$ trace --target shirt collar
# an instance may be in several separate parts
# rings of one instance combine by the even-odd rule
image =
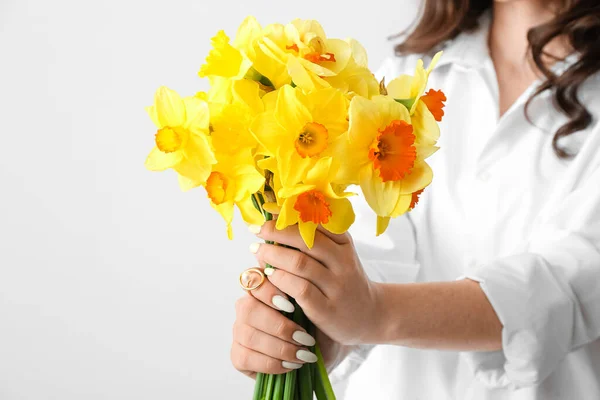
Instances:
[[[453,39],[447,41],[437,50],[443,50],[444,53],[439,62],[438,66],[449,64],[454,64],[469,68],[482,66],[484,62],[491,59],[489,51],[488,40],[489,31],[491,23],[491,12],[487,11],[479,18],[479,27],[473,31],[467,32],[462,32]]]

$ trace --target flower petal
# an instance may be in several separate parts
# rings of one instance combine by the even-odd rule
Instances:
[[[202,181],[194,180],[188,178],[179,174],[178,175],[178,180],[181,190],[185,192],[197,187],[201,186],[203,183]]]
[[[402,194],[398,199],[398,201],[391,215],[391,217],[397,217],[405,213],[410,210],[410,206],[412,201],[412,194],[407,194],[409,195]]]
[[[376,236],[379,236],[384,233],[387,229],[389,225],[389,223],[391,219],[392,218],[388,217],[377,216],[376,232]]]
[[[163,171],[169,168],[173,167],[179,163],[183,157],[182,152],[178,151],[170,153],[164,153],[155,146],[149,155],[146,160],[145,164],[146,168],[152,171]]]
[[[334,199],[328,198],[329,206],[332,214],[329,220],[326,224],[322,224],[325,229],[335,234],[342,234],[346,232],[355,221],[355,214],[351,202],[347,199]]]
[[[307,222],[300,221],[298,222],[299,226],[299,230],[302,238],[309,249],[313,248],[315,235],[316,234],[317,224],[311,221]]]
[[[240,211],[242,218],[247,224],[256,225],[262,225],[265,221],[264,217],[261,212],[256,209],[250,197],[248,197],[242,201],[236,203]]]
[[[222,216],[225,221],[227,225],[227,234],[230,241],[233,237],[231,225],[233,220],[234,212],[234,202],[225,202],[221,204],[217,205],[211,202],[211,206]]]
[[[410,90],[413,79],[413,77],[409,75],[401,75],[388,83],[386,88],[389,96],[395,99],[407,99],[411,98],[411,90]]]
[[[440,137],[440,129],[438,124],[433,115],[429,110],[424,102],[418,99],[414,115],[413,115],[411,120],[413,125],[417,144],[423,144],[434,145]]]
[[[400,194],[398,185],[394,181],[383,182],[374,169],[370,166],[366,166],[361,170],[359,175],[360,185],[366,200],[369,205],[378,216],[390,216],[396,204]]]
[[[185,107],[186,117],[183,127],[194,134],[208,134],[210,116],[208,104],[204,101],[196,97],[187,97],[183,99]]]
[[[284,229],[289,226],[293,225],[297,223],[299,219],[299,212],[293,208],[296,201],[297,197],[295,196],[284,200],[281,210],[276,222],[276,229],[280,230]]]
[[[433,178],[433,172],[430,166],[424,161],[417,161],[414,167],[409,175],[397,183],[400,183],[400,193],[404,195],[405,194],[411,194],[422,189],[423,189],[431,183]]]
[[[270,153],[269,155],[274,156],[281,144],[282,138],[286,135],[286,131],[284,129],[278,122],[274,113],[270,111],[259,114],[253,121],[250,128],[251,132],[258,142]]]
[[[185,120],[186,113],[185,112],[185,105],[178,93],[164,86],[158,89],[155,95],[155,106],[158,119],[162,127],[168,126],[171,127],[175,127],[182,126]]]

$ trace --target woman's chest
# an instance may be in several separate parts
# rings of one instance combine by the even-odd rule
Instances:
[[[434,172],[433,183],[422,196],[422,200],[412,214],[419,233],[420,244],[448,249],[446,253],[468,253],[480,263],[497,257],[512,254],[525,248],[528,237],[538,217],[559,186],[561,179],[569,164],[556,156],[552,147],[552,135],[565,120],[552,107],[548,96],[540,97],[531,102],[528,116],[525,112],[526,92],[502,117],[498,119],[498,96],[490,77],[478,72],[455,71],[431,77],[431,87],[444,87],[448,98],[445,117],[441,124],[440,150],[428,160]]]

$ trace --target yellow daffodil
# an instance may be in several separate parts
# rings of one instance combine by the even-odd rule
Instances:
[[[436,148],[430,145],[417,142],[408,110],[401,104],[386,96],[376,96],[371,100],[360,97],[353,97],[349,108],[350,123],[343,167],[338,177],[340,183],[359,183],[368,203],[378,216],[378,235],[385,231],[390,218],[398,216],[408,211],[412,201],[412,194],[428,186],[433,178],[432,171],[424,159],[435,152]]]
[[[259,145],[255,138],[250,132],[249,128],[254,117],[263,111],[264,107],[259,94],[260,89],[256,82],[248,80],[241,80],[237,81],[233,81],[229,88],[227,95],[222,97],[223,102],[210,102],[211,118],[210,122],[212,143],[216,152],[221,153],[232,153],[237,151],[241,148],[249,148],[254,149]]]
[[[171,168],[178,172],[180,186],[185,190],[204,184],[211,173],[212,165],[217,162],[211,148],[209,136],[209,108],[206,102],[196,97],[181,98],[176,92],[165,87],[161,87],[156,91],[154,104],[146,109],[152,120],[158,128],[155,138],[156,146],[151,152],[147,159],[145,164],[148,169],[154,171],[161,171]]]
[[[257,42],[256,58],[254,62],[256,70],[271,80],[276,88],[291,82],[305,90],[312,90],[316,88],[331,86],[322,78],[334,76],[344,69],[351,57],[351,46],[343,40],[327,38],[322,26],[316,21],[297,19],[286,25],[274,24],[266,27],[261,38]]]
[[[276,227],[281,230],[291,225],[298,224],[300,233],[308,248],[313,247],[316,230],[319,225],[332,233],[341,234],[347,231],[354,221],[355,215],[351,204],[347,197],[351,194],[347,193],[337,194],[330,185],[336,174],[336,168],[332,167],[333,158],[326,157],[317,161],[313,168],[309,171],[301,184],[283,188],[278,191],[278,197],[283,198],[281,210],[277,220]]]
[[[276,104],[273,110],[264,112],[255,118],[251,126],[251,130],[260,144],[264,147],[268,155],[276,158],[281,181],[286,187],[300,182],[310,168],[314,166],[318,159],[332,154],[332,144],[347,130],[348,122],[346,118],[347,112],[347,101],[341,92],[333,88],[319,89],[306,94],[301,91],[290,86],[285,86],[278,90]]]
[[[444,114],[443,109],[446,98],[442,91],[431,90],[425,94],[429,76],[442,54],[442,52],[438,52],[433,58],[428,68],[424,68],[422,60],[418,60],[414,75],[415,76],[403,75],[391,81],[387,86],[387,92],[390,97],[397,99],[409,108],[416,134],[420,137],[422,141],[426,141],[430,144],[435,144],[439,137],[440,132],[437,122],[441,121]]]
[[[251,58],[253,54],[253,41],[261,35],[262,29],[256,20],[252,17],[248,17],[239,28],[233,46],[230,42],[230,38],[226,35],[224,31],[219,31],[211,40],[212,48],[206,59],[206,63],[200,67],[199,77],[208,77],[215,76],[237,80],[244,78],[252,66]]]
[[[264,184],[264,176],[258,172],[250,149],[241,149],[234,153],[217,153],[218,163],[214,166],[205,186],[212,207],[219,212],[226,222],[228,238],[232,239],[232,230],[231,226],[234,212],[234,204],[238,207],[245,222],[249,224],[260,225],[264,224],[264,216],[253,206],[252,195],[261,189]]]
[[[356,95],[369,98],[379,94],[379,85],[375,77],[368,67],[368,60],[366,51],[358,41],[348,38],[347,42],[350,46],[352,50],[352,56],[344,69],[334,76],[322,78],[334,87],[345,93],[350,98]]]

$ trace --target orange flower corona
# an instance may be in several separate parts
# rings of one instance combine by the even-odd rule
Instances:
[[[227,187],[228,186],[226,177],[222,174],[218,172],[214,171],[210,174],[206,184],[206,189],[208,196],[214,204],[218,205],[224,203],[225,199]]]
[[[394,181],[400,180],[410,173],[414,165],[417,155],[416,149],[414,145],[415,139],[412,125],[400,120],[394,120],[384,129],[379,131],[379,135],[377,136],[375,146],[372,146],[369,152],[369,159],[373,161],[373,165],[375,169],[379,169],[380,175],[383,182]]]
[[[410,210],[414,209],[418,203],[419,199],[419,197],[424,191],[424,189],[419,190],[419,191],[412,193],[412,197],[409,209]]]
[[[303,128],[295,142],[295,147],[299,155],[304,158],[317,155],[327,148],[328,132],[326,127],[321,124],[314,122],[308,122]]]
[[[309,191],[299,195],[294,205],[294,209],[300,213],[300,219],[304,222],[312,222],[316,224],[325,224],[329,222],[329,218],[332,214],[329,203],[327,202],[325,197],[322,193],[315,190]]]
[[[182,147],[186,133],[181,130],[168,127],[165,127],[158,130],[155,136],[155,141],[158,149],[164,153],[170,153],[174,152],[178,150]]]
[[[443,109],[445,106],[444,102],[447,101],[445,94],[440,90],[437,91],[431,88],[426,94],[421,97],[421,99],[425,104],[434,117],[436,121],[440,122],[445,114]]]
[[[326,62],[324,61],[332,62],[336,62],[336,59],[334,54],[333,53],[329,53],[321,54],[317,52],[312,52],[305,55],[304,58],[305,59],[313,63]]]

